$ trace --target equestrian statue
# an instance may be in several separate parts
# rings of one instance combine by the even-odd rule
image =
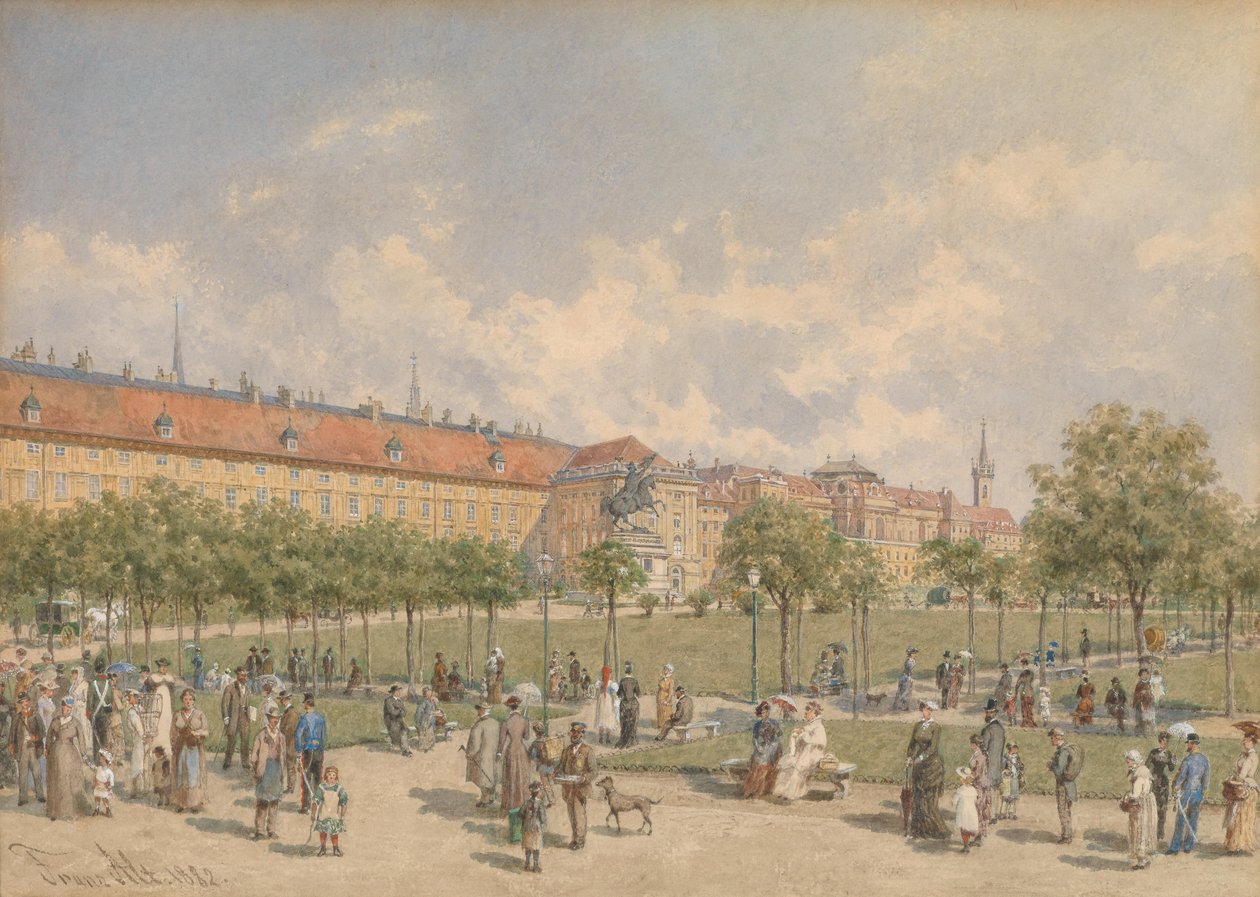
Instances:
[[[624,486],[612,497],[604,496],[600,503],[600,513],[611,516],[614,530],[644,533],[648,529],[631,524],[629,518],[636,512],[646,509],[654,509],[658,504],[664,509],[664,502],[653,498],[652,492],[656,484],[650,468],[657,454],[653,453],[638,463],[628,462]],[[619,525],[624,522],[629,529],[622,530]]]

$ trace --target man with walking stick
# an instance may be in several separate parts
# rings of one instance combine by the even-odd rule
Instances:
[[[500,723],[490,716],[488,706],[478,703],[475,707],[479,719],[471,727],[465,748],[466,756],[466,781],[474,783],[479,788],[480,798],[475,806],[479,808],[490,806],[494,803],[494,797],[497,778],[496,757],[500,732]]]
[[[295,736],[294,749],[300,755],[301,777],[301,791],[300,812],[306,813],[309,809],[311,796],[315,784],[321,781],[323,773],[324,749],[327,743],[327,724],[324,716],[315,709],[315,700],[313,694],[307,692],[304,696],[304,713],[299,720]]]

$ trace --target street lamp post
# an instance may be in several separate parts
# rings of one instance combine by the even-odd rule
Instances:
[[[544,736],[549,735],[549,668],[549,590],[550,578],[554,562],[545,550],[536,560],[537,569],[542,580],[543,624],[543,657],[542,694],[543,732]]]
[[[757,655],[757,590],[760,580],[760,573],[758,568],[754,566],[749,569],[747,576],[749,584],[752,590],[752,661],[751,678],[752,700],[755,705],[759,701],[758,688]]]

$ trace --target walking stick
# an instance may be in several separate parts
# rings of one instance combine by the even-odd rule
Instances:
[[[1193,827],[1192,827],[1185,811],[1185,807],[1180,798],[1180,792],[1176,792],[1174,795],[1177,805],[1179,815],[1194,844],[1198,845],[1198,839]]]
[[[316,813],[312,815],[311,823],[307,838],[303,846],[309,845],[314,830],[317,823],[322,814],[322,810],[323,806],[321,802]]]

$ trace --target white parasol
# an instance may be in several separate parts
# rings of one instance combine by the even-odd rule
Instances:
[[[1189,722],[1177,722],[1168,727],[1169,734],[1178,739],[1185,739],[1190,735],[1195,734],[1195,730]]]

